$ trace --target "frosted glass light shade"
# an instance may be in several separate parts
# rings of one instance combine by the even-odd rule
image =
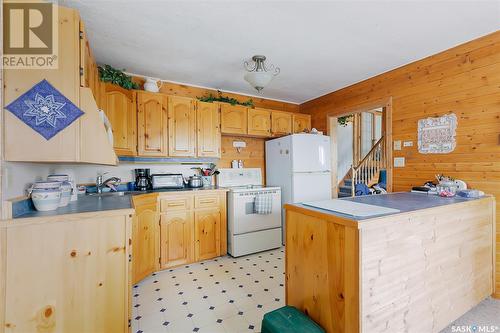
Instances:
[[[253,72],[249,72],[245,74],[244,79],[253,87],[257,90],[260,91],[272,81],[274,75],[272,73],[263,71],[255,71]]]

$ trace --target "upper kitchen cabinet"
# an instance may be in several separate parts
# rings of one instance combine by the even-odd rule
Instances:
[[[292,133],[292,114],[287,112],[275,111],[273,111],[271,116],[272,120],[272,134],[275,135],[287,135]]]
[[[116,164],[117,159],[107,135],[105,127],[99,116],[96,103],[90,87],[91,79],[83,81],[84,85],[89,87],[81,87],[80,63],[82,50],[80,40],[80,18],[76,10],[62,7],[58,7],[58,16],[59,24],[57,45],[58,49],[57,59],[58,67],[54,69],[4,69],[4,91],[5,105],[9,104],[41,81],[45,79],[62,94],[83,111],[83,115],[51,138],[47,139],[35,131],[10,112],[4,111],[4,148],[5,160],[10,161],[43,162],[66,162],[108,164],[112,165]]]
[[[196,116],[195,101],[191,98],[172,96],[168,96],[168,130],[169,134],[168,149],[168,155],[175,157],[195,157],[196,139]]]
[[[160,94],[142,91],[138,91],[137,94],[138,120],[138,155],[143,156],[164,157],[168,155],[167,137],[168,133],[167,127],[168,123],[168,116],[167,109],[168,103],[167,96]]]
[[[210,103],[197,101],[196,107],[197,129],[197,157],[220,157],[221,153],[221,139],[220,126],[219,105],[216,103]]]
[[[136,92],[133,90],[128,90],[116,85],[108,83],[101,83],[104,87],[101,99],[102,103],[101,108],[103,109],[112,125],[113,137],[113,144],[116,154],[120,156],[133,156],[137,154],[137,121],[136,98]]]
[[[292,118],[293,126],[293,133],[301,133],[305,131],[309,132],[311,129],[311,116],[306,114],[300,114],[296,113],[298,114],[293,114]]]
[[[271,135],[271,115],[272,111],[264,109],[248,109],[248,129],[247,133],[250,135],[261,136],[267,137]]]
[[[99,96],[99,79],[98,68],[91,50],[89,42],[85,31],[85,27],[83,21],[80,21],[80,30],[79,34],[80,42],[80,84],[82,87],[86,87],[90,88],[93,94],[95,99],[98,100]]]
[[[247,114],[248,110],[247,107],[239,105],[234,105],[222,103],[220,104],[221,116],[221,132],[224,134],[238,134],[243,135],[247,134]]]

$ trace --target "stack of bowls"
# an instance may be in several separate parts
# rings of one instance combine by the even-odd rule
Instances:
[[[58,207],[62,207],[67,206],[71,199],[72,189],[72,185],[69,181],[69,177],[68,175],[60,174],[55,174],[47,176],[47,181],[54,182],[60,182],[61,184],[61,200]]]
[[[61,182],[55,181],[40,181],[33,184],[31,190],[31,198],[35,207],[39,211],[50,211],[54,210],[58,208],[61,200]]]

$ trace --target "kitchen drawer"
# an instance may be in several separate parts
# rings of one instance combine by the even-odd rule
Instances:
[[[217,194],[211,194],[207,195],[197,195],[195,198],[195,208],[218,208],[220,204],[220,196]]]
[[[193,195],[176,195],[174,196],[166,196],[160,198],[160,211],[163,212],[175,211],[184,210],[188,210],[192,209],[193,205]]]

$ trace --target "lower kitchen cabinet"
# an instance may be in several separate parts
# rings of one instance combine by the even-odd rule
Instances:
[[[162,269],[189,263],[193,261],[194,243],[193,244],[194,232],[194,226],[193,211],[175,211],[161,215],[160,228],[160,265]]]
[[[209,209],[207,210],[200,210],[195,212],[195,230],[194,234],[195,246],[195,260],[199,261],[216,257],[220,255],[220,237],[221,211],[218,209]]]
[[[159,219],[157,197],[157,193],[133,196],[133,203],[136,212],[133,218],[132,231],[132,281],[134,284],[141,280],[158,269],[159,245]]]
[[[3,284],[0,288],[0,332],[6,332],[118,332],[124,333],[129,331],[130,307],[130,223],[133,209],[18,219],[0,222],[0,280]]]

